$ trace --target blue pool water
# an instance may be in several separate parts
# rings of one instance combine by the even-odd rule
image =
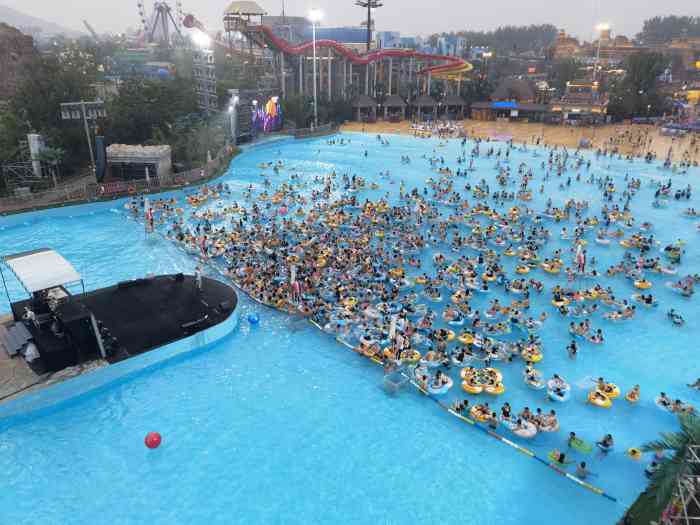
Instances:
[[[582,456],[596,475],[588,480],[619,499],[617,504],[575,485],[539,463],[455,419],[412,390],[391,398],[381,390],[381,370],[310,326],[242,299],[241,316],[257,311],[263,320],[256,327],[243,323],[240,329],[204,352],[183,356],[62,404],[0,421],[0,467],[5,475],[5,490],[0,491],[0,523],[73,522],[141,523],[147,521],[181,523],[310,523],[314,522],[407,523],[422,521],[497,523],[613,523],[644,487],[643,465],[624,456],[624,451],[676,426],[675,417],[656,408],[652,399],[661,390],[696,404],[699,399],[684,386],[699,374],[693,341],[700,335],[694,321],[677,330],[665,318],[665,311],[673,306],[689,320],[697,319],[698,307],[662,286],[668,277],[652,276],[653,292],[661,302],[659,309],[640,311],[633,322],[612,324],[595,315],[592,323],[606,332],[604,346],[583,345],[576,362],[566,356],[568,319],[559,318],[549,304],[550,295],[532,296],[532,313],[546,311],[551,315],[543,332],[545,359],[536,366],[547,376],[559,372],[575,387],[571,402],[555,406],[521,383],[522,364],[498,365],[508,391],[490,403],[558,409],[562,431],[521,443],[541,456],[564,444],[566,433],[572,430],[590,442],[609,432],[616,437],[616,449],[606,457]],[[47,246],[58,250],[78,267],[90,289],[150,273],[191,272],[196,262],[163,238],[145,235],[141,225],[128,219],[120,202],[0,219],[0,244],[3,254]],[[289,142],[251,149],[236,159],[225,180],[239,192],[248,184],[261,184],[259,163],[280,158],[306,177],[346,171],[383,183],[382,189],[366,194],[376,199],[387,191],[396,199],[399,185],[380,180],[377,172],[388,169],[411,188],[435,175],[419,157],[436,149],[439,141],[391,137],[391,147],[378,147],[373,137],[347,133],[351,146],[327,146],[324,140]],[[695,221],[681,217],[681,210],[698,202],[671,203],[667,209],[653,209],[647,179],[668,177],[653,165],[593,158],[593,172],[623,178],[626,172],[643,178],[642,190],[631,205],[638,217],[651,221],[662,245],[680,238],[695,241]],[[584,404],[589,378],[601,375],[625,390],[639,382],[643,398],[637,407],[618,400],[610,411]],[[558,206],[571,196],[592,201],[592,212],[599,213],[599,190],[582,183],[560,192],[555,176],[530,205],[540,211],[549,195]],[[588,253],[597,256],[601,271],[622,257],[623,248],[590,245]],[[484,176],[494,189],[494,161],[481,158],[469,180],[473,184]],[[683,274],[698,272],[699,251],[690,243],[681,268]],[[600,279],[622,297],[635,293],[627,280],[617,277]],[[523,160],[535,168],[537,189],[543,172],[530,152],[512,154],[511,167]],[[162,433],[165,443],[155,452],[143,446],[143,436],[152,429]],[[453,165],[461,147],[453,142],[435,151]],[[532,275],[550,287],[565,279],[537,272]],[[549,225],[555,236],[545,252],[568,246],[557,240],[559,226]],[[22,297],[18,282],[8,281],[14,300]],[[691,182],[694,176],[674,176],[674,187]],[[401,166],[400,155],[411,155],[412,165]],[[473,307],[486,306],[487,297],[474,299]],[[455,387],[447,400],[465,397]]]

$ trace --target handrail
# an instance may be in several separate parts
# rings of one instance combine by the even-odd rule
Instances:
[[[372,51],[364,55],[360,55],[353,50],[334,40],[320,39],[315,42],[316,47],[331,48],[354,64],[365,65],[386,58],[416,58],[426,60],[448,62],[445,64],[428,67],[417,72],[421,75],[454,72],[467,72],[472,70],[473,66],[463,59],[456,57],[423,53],[412,50],[398,49],[382,49]],[[262,34],[271,45],[287,54],[298,55],[315,46],[313,41],[300,44],[296,46],[281,38],[276,36],[269,26],[261,25],[251,26],[247,25],[241,29],[245,32]]]
[[[222,148],[213,160],[198,168],[184,172],[169,174],[162,177],[153,176],[147,181],[143,179],[128,181],[119,181],[98,183],[92,182],[75,184],[79,181],[73,181],[65,187],[38,193],[31,193],[25,196],[5,197],[0,199],[0,213],[10,213],[39,208],[58,206],[66,204],[81,203],[101,199],[111,199],[138,194],[144,192],[158,192],[168,188],[174,188],[200,182],[209,178],[213,172],[219,168],[226,155],[226,148]]]

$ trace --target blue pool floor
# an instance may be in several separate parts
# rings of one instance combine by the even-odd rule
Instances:
[[[258,327],[245,326],[219,344],[61,405],[0,422],[0,462],[11,489],[0,493],[1,522],[94,522],[109,514],[113,523],[135,523],[150,520],[178,523],[261,523],[374,522],[403,523],[437,519],[452,524],[468,519],[481,523],[613,523],[645,485],[643,462],[633,462],[623,452],[676,427],[675,418],[654,406],[653,398],[660,389],[697,404],[697,395],[683,386],[700,373],[691,353],[698,335],[694,322],[676,330],[663,318],[667,306],[681,308],[687,320],[697,316],[697,305],[665,290],[661,277],[654,277],[654,292],[664,304],[656,311],[640,312],[633,324],[611,324],[595,316],[594,326],[604,328],[607,341],[602,347],[585,346],[575,363],[566,357],[568,319],[559,319],[548,304],[549,293],[533,299],[533,312],[547,311],[551,318],[543,332],[545,360],[536,367],[549,376],[558,371],[575,386],[573,400],[557,407],[563,431],[523,443],[542,456],[564,445],[566,431],[573,430],[591,442],[612,431],[618,444],[609,457],[585,457],[596,475],[589,480],[619,499],[614,504],[569,482],[544,466],[478,432],[442,411],[413,391],[389,398],[381,388],[381,371],[309,326],[242,300],[242,315],[255,310],[263,319]],[[145,236],[141,225],[125,218],[121,204],[109,211],[88,206],[74,210],[72,218],[44,213],[0,225],[0,241],[13,252],[50,245],[77,265],[91,289],[146,274],[193,270],[195,261],[165,240]],[[422,184],[431,173],[418,157],[421,152],[430,155],[437,142],[391,137],[391,147],[379,148],[373,138],[351,133],[351,147],[328,147],[323,140],[284,143],[243,153],[223,180],[238,190],[260,182],[258,164],[280,157],[306,175],[351,171],[376,181],[379,169],[388,169],[411,185]],[[650,189],[643,184],[642,194],[633,201],[633,209],[656,224],[655,235],[665,243],[682,236],[690,242],[682,268],[690,274],[698,270],[695,223],[679,215],[692,201],[656,211],[650,207]],[[591,378],[603,375],[626,389],[640,382],[644,400],[635,407],[618,401],[609,412],[582,403]],[[523,387],[519,365],[501,366],[508,391],[491,404],[550,408],[541,394]],[[593,171],[622,178],[626,172],[648,179],[669,176],[646,164],[593,159]],[[597,190],[583,186],[560,192],[555,181],[531,205],[539,210],[548,196],[561,205],[568,192],[595,202]],[[622,256],[622,248],[591,247],[602,270]],[[494,178],[493,160],[480,159],[470,182]],[[163,433],[164,443],[155,453],[143,447],[143,436],[152,429]],[[623,278],[604,279],[621,297],[634,292]],[[458,142],[436,150],[451,161],[459,150]],[[414,158],[411,167],[400,166],[401,154]],[[538,273],[548,288],[560,280]],[[398,183],[372,196],[398,192]],[[521,159],[535,166],[541,161],[526,154]],[[676,184],[687,184],[693,177],[675,176]],[[466,396],[454,389],[449,399]],[[12,294],[19,295],[17,284],[10,283]],[[372,152],[366,161],[361,153],[366,149]]]

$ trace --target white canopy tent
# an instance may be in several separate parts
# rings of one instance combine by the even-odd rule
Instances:
[[[17,278],[27,292],[31,294],[38,291],[45,290],[61,286],[79,283],[83,284],[81,276],[69,262],[54,250],[45,248],[2,257],[2,260]],[[6,292],[10,295],[5,284]]]

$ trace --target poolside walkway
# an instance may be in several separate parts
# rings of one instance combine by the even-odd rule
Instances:
[[[660,135],[658,127],[646,125],[619,124],[594,127],[578,127],[554,125],[545,125],[538,123],[504,122],[465,120],[458,122],[470,137],[495,138],[506,140],[512,139],[516,142],[532,141],[535,137],[542,137],[545,144],[563,146],[574,149],[578,147],[582,139],[590,141],[592,150],[617,147],[622,154],[642,154],[648,152],[655,153],[658,159],[665,159],[670,149],[672,153],[672,160],[677,163],[685,158],[700,162],[700,138],[696,137],[694,144],[692,133],[682,138],[676,138]],[[371,124],[352,122],[342,125],[342,131],[371,133],[412,134],[410,121],[403,121],[398,123],[382,122]],[[639,142],[644,142],[645,146],[638,146]]]

